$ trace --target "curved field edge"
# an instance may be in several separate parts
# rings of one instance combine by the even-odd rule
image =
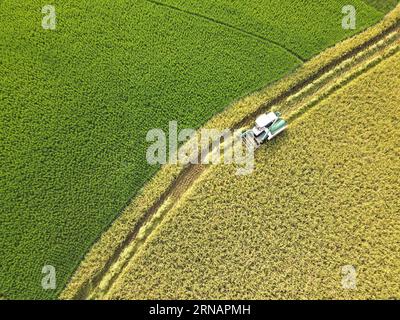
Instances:
[[[291,123],[292,127],[285,136],[259,151],[256,157],[259,164],[253,174],[243,177],[234,177],[235,168],[230,166],[214,166],[196,182],[196,186],[178,204],[149,239],[145,247],[131,261],[106,298],[117,299],[281,299],[339,299],[365,299],[398,298],[400,293],[397,283],[400,276],[399,243],[400,228],[396,221],[399,202],[397,195],[399,188],[396,178],[400,163],[397,152],[397,143],[399,136],[399,97],[396,91],[399,84],[400,53],[397,53],[346,85],[310,112]],[[357,269],[357,290],[344,290],[341,285],[341,266],[352,265]]]
[[[255,33],[230,24],[202,14],[194,12],[175,6],[165,3],[154,0],[145,0],[154,5],[159,6],[185,14],[200,18],[219,25],[247,35],[248,36],[279,47],[300,61],[304,63],[306,60],[301,56],[294,51],[282,45],[278,42]]]
[[[399,52],[400,48],[398,29],[396,29],[382,40],[367,48],[355,56],[345,61],[329,72],[325,74],[310,85],[305,88],[305,92],[301,91],[282,102],[279,108],[283,113],[284,117],[291,123],[301,116],[311,108],[318,105],[322,101],[326,99],[335,92],[375,66]],[[196,165],[191,167],[184,179],[179,179],[179,183],[170,195],[158,209],[156,213],[141,227],[136,237],[119,256],[118,261],[113,264],[98,286],[92,293],[89,298],[92,299],[103,299],[124,274],[124,270],[128,265],[142,249],[145,245],[157,231],[156,231],[166,218],[170,211],[172,215],[177,212],[175,208],[179,204],[190,198],[191,190],[209,175],[203,172],[209,167],[207,166]],[[286,103],[290,101],[289,107]],[[293,106],[293,100],[296,101]]]
[[[53,31],[42,29],[39,0],[22,1],[16,7],[12,1],[6,0],[1,3],[0,41],[4,50],[0,50],[1,69],[0,90],[2,128],[1,128],[3,180],[0,232],[0,245],[4,252],[0,270],[0,292],[11,298],[54,299],[60,294],[83,258],[100,236],[119,215],[137,192],[158,170],[160,166],[152,166],[146,162],[146,134],[150,129],[160,128],[167,132],[169,120],[177,120],[180,126],[197,128],[240,96],[244,96],[281,77],[298,66],[299,62],[278,48],[198,19],[153,7],[142,0],[69,1],[57,4],[57,28]],[[53,265],[57,270],[57,289],[44,291],[40,285],[43,265]]]
[[[198,127],[239,97],[246,95],[281,77],[282,68],[286,68],[286,53],[278,49],[275,55],[261,42],[204,21],[151,6],[142,1],[72,1],[57,4],[57,27],[55,32],[45,31],[40,27],[40,0],[29,0],[14,6],[11,0],[2,1],[2,29],[6,31],[0,35],[4,44],[5,76],[0,79],[4,83],[5,103],[2,112],[4,116],[5,182],[3,223],[0,227],[1,241],[5,254],[1,268],[1,291],[11,297],[30,298],[55,298],[64,287],[91,246],[119,215],[135,194],[158,170],[159,166],[150,166],[144,160],[146,133],[153,128],[165,129],[170,119],[177,119],[182,127]],[[42,290],[40,284],[42,265],[54,265],[57,270],[57,290]],[[360,17],[360,27],[378,20]],[[288,0],[283,2],[297,4],[298,0]],[[343,33],[338,22],[335,27]],[[345,31],[349,35],[355,31]]]
[[[193,0],[145,0],[176,10],[184,11],[188,14],[206,17],[211,21],[227,24],[235,28],[240,29],[259,37],[265,37],[274,42],[278,43],[289,51],[294,52],[304,60],[308,60],[323,50],[363,30],[374,23],[367,23],[367,16],[372,15],[382,16],[384,14],[363,0],[339,1],[294,1],[254,0],[249,4],[245,2],[225,0],[215,0],[211,2],[205,2]],[[353,5],[357,12],[357,29],[350,33],[335,27],[342,19],[341,10],[344,5]],[[299,15],[303,20],[301,24],[296,24]],[[322,21],[324,25],[320,27]]]
[[[112,264],[117,260],[120,253],[136,236],[141,226],[162,204],[181,176],[185,174],[186,167],[166,165],[162,167],[118,218],[93,246],[91,250],[85,257],[69,283],[59,297],[63,299],[80,299],[88,297],[92,289],[97,286]],[[272,85],[232,104],[229,108],[209,121],[203,128],[214,128],[218,129],[239,127],[251,119],[261,110],[273,106],[286,97],[306,86],[335,65],[356,53],[369,43],[372,43],[383,36],[399,24],[400,16],[400,7],[398,6],[384,18],[381,22],[365,31],[330,48],[306,63],[295,72]]]

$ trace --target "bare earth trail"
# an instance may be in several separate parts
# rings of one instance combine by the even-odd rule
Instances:
[[[399,20],[395,25],[387,29],[379,35],[343,55],[339,58],[324,66],[307,79],[297,84],[265,104],[260,105],[255,112],[246,116],[233,129],[238,129],[250,125],[258,114],[269,109],[275,109],[277,105],[283,111],[283,115],[290,123],[304,114],[310,108],[382,61],[399,51],[400,45],[400,32]],[[126,266],[130,259],[140,250],[154,230],[159,226],[163,219],[174,206],[183,199],[186,193],[208,167],[204,165],[188,165],[165,191],[160,198],[145,214],[138,225],[129,235],[119,249],[114,254],[105,268],[93,281],[94,286],[81,292],[79,298],[100,299],[104,298]]]

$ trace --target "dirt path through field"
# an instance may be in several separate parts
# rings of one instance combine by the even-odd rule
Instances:
[[[279,105],[282,109],[284,117],[288,119],[290,124],[318,103],[333,93],[385,59],[400,50],[399,22],[393,27],[389,28],[383,33],[351,51],[320,69],[315,74],[278,96],[267,104],[262,105],[252,114],[247,115],[232,129],[237,129],[251,124],[258,114],[269,109],[274,106]],[[111,262],[95,281],[95,287],[87,294],[86,298],[103,298],[109,290],[129,261],[141,249],[153,232],[161,223],[163,219],[174,206],[178,203],[199,177],[208,167],[204,165],[188,165],[166,190],[160,198],[145,214],[136,228],[132,232],[121,247],[115,254]]]

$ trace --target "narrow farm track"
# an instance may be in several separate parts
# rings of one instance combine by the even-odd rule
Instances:
[[[255,112],[246,116],[233,129],[237,129],[248,125],[253,122],[256,115],[266,110],[273,108],[278,105],[289,122],[293,122],[318,103],[384,60],[400,50],[399,21],[393,26],[387,29],[379,35],[328,64],[324,66],[311,76],[273,99],[265,104],[261,104]],[[203,165],[188,165],[165,191],[160,198],[145,214],[138,225],[127,238],[103,270],[93,282],[94,286],[80,293],[79,298],[101,299],[106,297],[107,293],[113,285],[128,263],[142,247],[167,214],[185,195],[194,184],[207,167]],[[152,2],[154,0],[146,0]]]
[[[189,15],[193,16],[230,29],[243,34],[251,37],[266,44],[270,45],[272,44],[279,47],[298,59],[300,61],[304,63],[306,60],[294,51],[286,47],[275,41],[260,35],[246,30],[227,23],[222,21],[217,20],[213,18],[197,13],[177,7],[164,3],[154,0],[146,0],[146,1],[155,5],[163,7]]]
[[[292,122],[298,118],[309,109],[328,97],[332,94],[384,60],[392,56],[400,50],[400,36],[397,30],[388,35],[385,39],[372,46],[367,50],[358,54],[351,59],[345,61],[330,72],[318,79],[301,94],[297,95],[294,100],[290,97],[283,102],[280,108],[290,122]]]
[[[168,195],[163,196],[157,203],[157,205],[153,206],[146,215],[145,219],[147,219],[145,223],[140,225],[135,231],[134,236],[130,237],[129,243],[120,250],[120,255],[116,262],[109,268],[108,273],[103,276],[97,287],[93,290],[88,298],[91,299],[102,299],[115,282],[132,257],[139,251],[153,231],[159,226],[165,216],[176,204],[189,189],[205,170],[207,166],[201,165],[197,165],[193,166],[188,166],[177,180],[170,187]]]

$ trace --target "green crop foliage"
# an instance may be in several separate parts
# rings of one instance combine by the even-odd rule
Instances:
[[[112,225],[93,246],[82,262],[60,297],[64,299],[83,298],[90,296],[94,289],[98,288],[95,280],[100,273],[108,277],[109,272],[103,273],[111,258],[118,256],[117,251],[137,226],[142,224],[139,221],[171,185],[183,168],[169,165],[162,168],[146,185],[141,192],[115,221]],[[361,33],[326,50],[303,65],[295,72],[283,78],[277,82],[237,101],[221,113],[214,117],[203,126],[206,128],[233,128],[246,116],[260,109],[260,105],[267,103],[317,72],[346,54],[370,41],[395,25],[399,17],[400,7],[396,8],[378,24]]]
[[[399,2],[399,0],[364,0],[366,3],[374,7],[378,10],[382,12],[386,12],[394,8]]]
[[[398,220],[399,196],[398,173],[400,169],[399,145],[400,98],[398,94],[400,83],[400,53],[382,62],[320,103],[293,123],[287,133],[257,152],[255,173],[247,176],[237,177],[233,166],[215,166],[197,182],[185,197],[169,214],[151,236],[143,249],[134,256],[109,293],[108,298],[171,299],[189,298],[204,299],[262,299],[269,298],[300,299],[316,298],[353,299],[400,298],[398,282],[400,277],[399,244],[400,230]],[[357,272],[357,290],[342,289],[342,268],[345,264],[354,266]]]
[[[197,14],[209,17],[242,30],[278,43],[283,47],[298,54],[304,59],[308,59],[325,48],[330,46],[356,32],[370,25],[381,17],[381,13],[361,0],[338,0],[334,1],[314,0],[301,0],[287,1],[265,0],[239,1],[225,0],[204,1],[192,0],[148,0],[169,5]],[[353,5],[357,12],[357,30],[352,31],[341,28],[341,22],[343,17],[342,8],[346,5]],[[390,10],[389,5],[385,11]]]
[[[146,148],[145,135],[152,128],[166,129],[170,120],[177,120],[181,127],[197,128],[236,99],[277,80],[300,65],[301,61],[283,46],[250,34],[252,30],[240,30],[193,15],[169,9],[144,0],[132,1],[124,0],[52,1],[57,11],[57,27],[55,31],[43,30],[41,26],[43,1],[33,0],[18,2],[8,0],[0,2],[0,88],[2,195],[0,234],[1,259],[0,270],[0,293],[7,298],[56,298],[90,247],[159,168],[149,166],[145,159]],[[316,19],[316,29],[302,30],[302,20],[290,20],[292,41],[308,41],[318,28],[323,28],[326,22]],[[53,265],[57,272],[57,290],[44,291],[41,286],[43,265]],[[359,29],[376,21],[383,15],[370,8],[363,7]],[[342,34],[315,47],[311,52],[317,52],[346,35]],[[287,9],[286,5],[275,8],[278,17]],[[288,6],[297,7],[296,0],[286,0]],[[292,36],[296,28],[300,34],[297,40]],[[297,55],[304,55],[307,50],[298,50]],[[243,20],[256,18],[246,15]],[[327,9],[320,6],[321,14]]]

